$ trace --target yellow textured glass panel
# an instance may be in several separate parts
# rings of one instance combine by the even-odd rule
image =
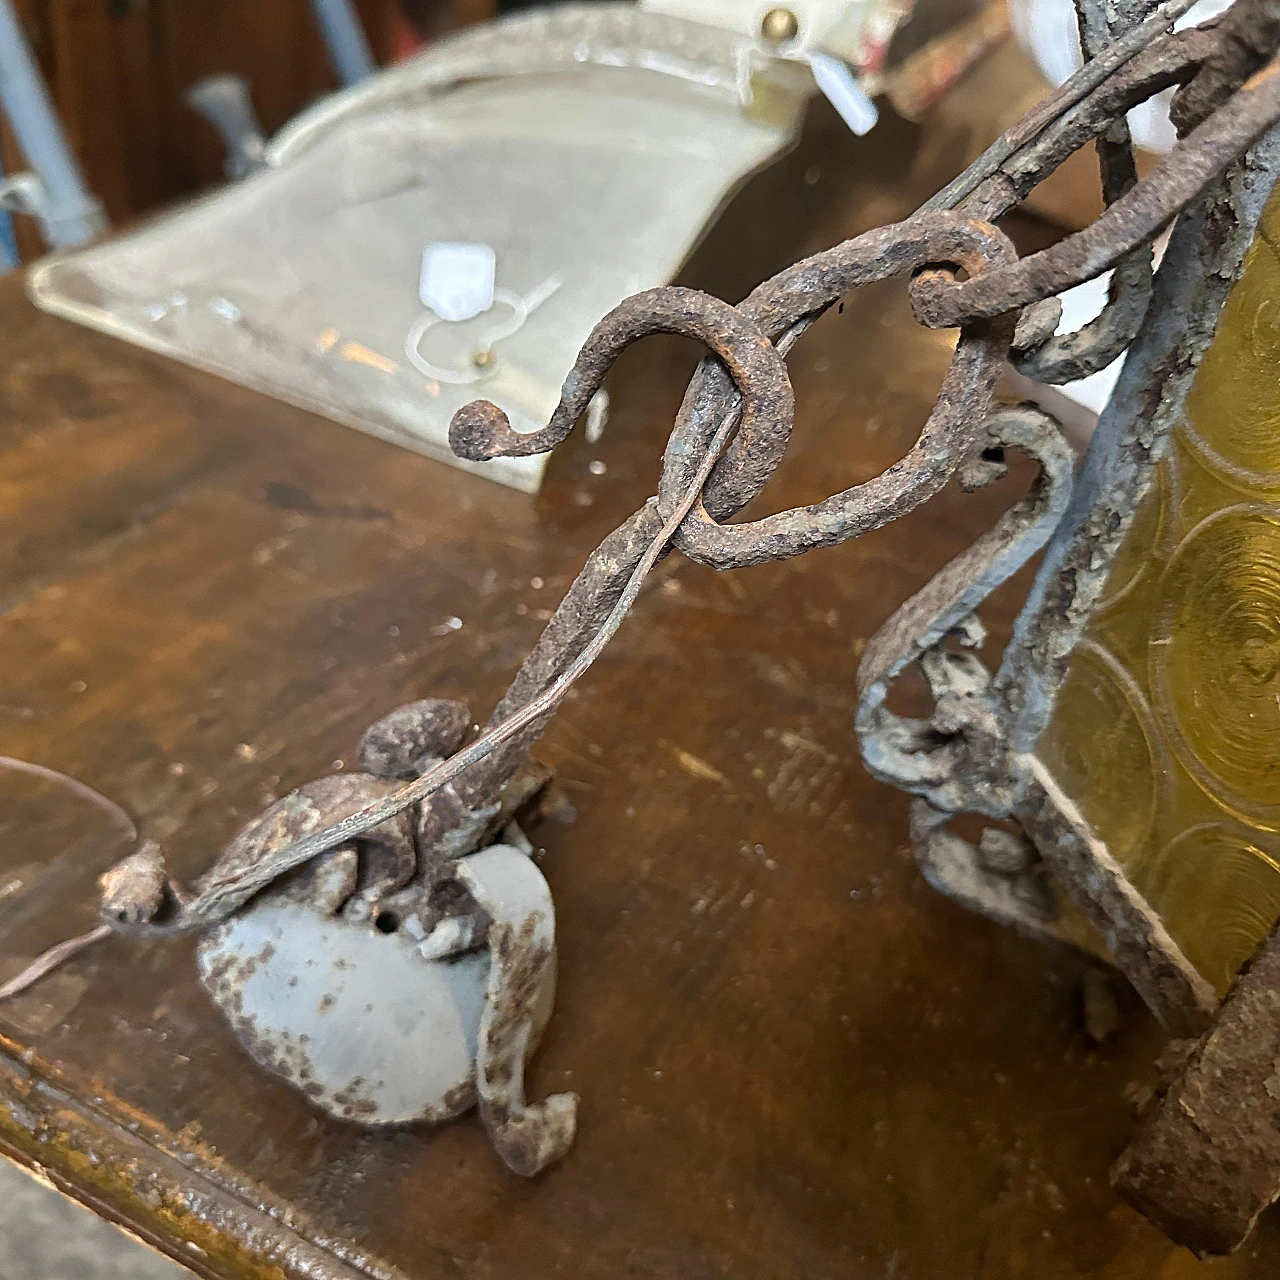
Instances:
[[[1114,855],[1125,863],[1144,849],[1152,828],[1158,796],[1158,779],[1153,746],[1155,732],[1144,696],[1128,672],[1105,650],[1087,640],[1077,648],[1059,699],[1057,716],[1040,743],[1039,753],[1063,789],[1078,802],[1085,817],[1104,837]]]
[[[1280,489],[1280,260],[1266,240],[1260,239],[1250,248],[1245,272],[1224,306],[1220,330],[1204,359],[1188,401],[1184,431],[1189,444],[1223,474],[1243,486],[1273,491]]]
[[[1137,885],[1145,893],[1201,973],[1222,992],[1280,913],[1280,865],[1253,841],[1249,834],[1225,824],[1207,823],[1185,830],[1133,874]]]
[[[1205,976],[1221,990],[1280,915],[1280,258],[1268,238],[1280,244],[1280,202],[1275,195],[1195,381],[1177,443],[1184,465],[1170,457],[1138,510],[1083,643],[1079,646],[1039,754],[1155,906],[1172,934]]]
[[[1175,552],[1161,579],[1158,607],[1150,643],[1150,683],[1161,727],[1190,774],[1224,809],[1245,820],[1271,830],[1280,829],[1280,603],[1280,506],[1232,506],[1207,518],[1189,534]]]

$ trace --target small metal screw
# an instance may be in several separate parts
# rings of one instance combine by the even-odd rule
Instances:
[[[482,348],[475,351],[472,355],[472,363],[477,368],[483,369],[489,367],[493,362],[494,357],[491,350]]]
[[[799,23],[795,14],[788,8],[778,7],[768,11],[762,18],[760,31],[764,40],[772,44],[782,44],[794,39],[799,31]]]

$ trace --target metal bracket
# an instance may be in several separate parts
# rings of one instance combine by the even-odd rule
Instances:
[[[224,74],[205,78],[190,87],[185,96],[185,103],[215,126],[226,147],[224,167],[228,179],[237,181],[266,166],[266,140],[253,105],[249,83],[243,76]]]
[[[89,196],[82,207],[68,211],[58,206],[50,197],[47,187],[38,172],[23,171],[0,178],[0,208],[10,213],[32,217],[38,222],[45,242],[54,249],[82,243],[101,234],[107,227],[105,215],[100,204]]]

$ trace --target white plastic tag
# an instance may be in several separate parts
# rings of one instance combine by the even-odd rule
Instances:
[[[847,64],[838,58],[820,51],[808,51],[804,55],[810,65],[816,84],[855,135],[862,136],[868,133],[878,121],[878,110],[856,79]]]
[[[419,295],[422,303],[443,320],[457,322],[469,319],[489,309],[494,301],[496,258],[493,248],[486,244],[459,242],[434,242],[423,251],[419,285]]]

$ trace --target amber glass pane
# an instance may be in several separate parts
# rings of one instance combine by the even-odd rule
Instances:
[[[1076,656],[1039,753],[1150,899],[1193,962],[1221,991],[1280,914],[1280,253],[1280,201],[1273,195],[1243,274],[1224,308],[1220,330],[1201,366],[1182,422],[1113,568],[1104,596]]]

